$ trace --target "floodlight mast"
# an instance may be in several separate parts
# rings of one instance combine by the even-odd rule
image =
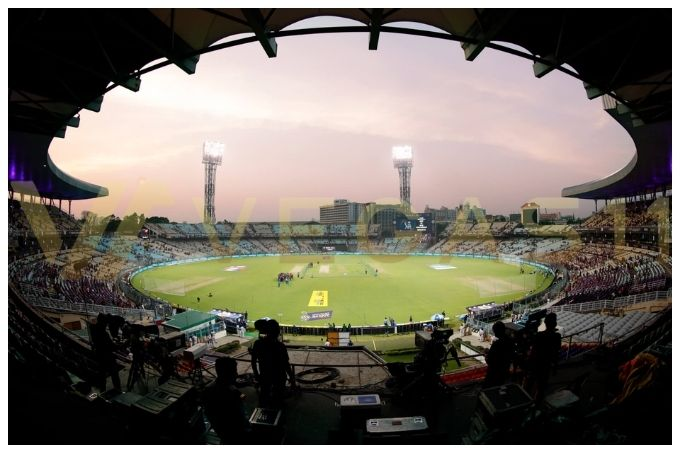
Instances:
[[[224,151],[224,144],[215,142],[205,141],[203,148],[203,163],[205,167],[204,205],[204,223],[216,224],[214,197],[215,191],[216,167],[221,165]]]
[[[409,146],[394,146],[392,149],[392,155],[394,167],[398,169],[400,184],[400,198],[401,204],[409,213],[411,210],[410,200],[411,190],[411,186],[410,182],[411,176],[411,169],[413,165],[413,161],[412,148]]]

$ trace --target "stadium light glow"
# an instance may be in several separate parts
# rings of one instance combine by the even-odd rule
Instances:
[[[203,149],[203,163],[221,165],[224,152],[224,144],[216,142],[205,141]]]
[[[412,148],[406,145],[404,146],[392,146],[392,157],[394,161],[401,160],[411,160],[413,156],[412,153]]]

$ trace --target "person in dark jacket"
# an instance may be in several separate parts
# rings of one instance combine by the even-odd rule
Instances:
[[[214,431],[220,438],[222,444],[242,444],[247,443],[250,430],[250,426],[246,416],[243,401],[245,397],[235,386],[237,375],[237,363],[232,357],[219,357],[214,364],[217,377],[212,383],[207,386],[203,393],[203,403],[206,415]]]
[[[267,335],[254,343],[251,353],[251,362],[254,375],[260,386],[260,407],[281,408],[285,394],[286,380],[288,379],[294,389],[296,385],[286,346],[279,340],[280,328],[276,320],[271,319],[266,321],[265,331]]]
[[[530,348],[528,362],[528,373],[525,388],[530,395],[538,402],[543,400],[550,375],[555,371],[559,356],[559,352],[561,348],[561,335],[556,331],[557,321],[557,317],[555,313],[548,313],[544,320],[545,330],[538,332],[535,336]]]
[[[486,356],[487,372],[483,385],[484,388],[499,386],[505,384],[509,380],[510,368],[513,358],[513,351],[514,349],[512,341],[506,334],[506,329],[503,322],[498,321],[492,326],[492,330],[496,339],[492,344]]]

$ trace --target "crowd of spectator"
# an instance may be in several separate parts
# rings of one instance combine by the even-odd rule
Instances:
[[[581,244],[568,249],[546,255],[544,261],[565,266],[569,275],[569,282],[565,288],[561,304],[596,300],[601,299],[611,299],[624,295],[635,294],[650,291],[664,289],[668,275],[666,271],[655,256],[644,250],[637,250],[626,247],[625,249],[617,248],[610,244]]]
[[[631,202],[624,204],[610,204],[594,214],[583,222],[581,226],[584,228],[595,229],[613,229],[616,215],[625,215],[625,227],[640,227],[645,226],[654,228],[660,223],[665,223],[666,219],[659,220],[659,216],[653,213],[649,209],[653,202],[649,200],[642,200],[644,201]]]
[[[516,222],[468,223],[451,223],[445,230],[441,240],[433,246],[421,236],[379,238],[379,224],[366,229],[365,225],[338,224],[257,222],[234,224],[225,222],[212,226],[185,223],[147,224],[150,233],[147,239],[116,234],[83,235],[77,239],[66,240],[67,235],[78,231],[79,225],[77,221],[54,206],[36,205],[9,200],[10,246],[10,279],[26,290],[30,296],[66,300],[76,303],[102,304],[123,307],[134,306],[116,288],[115,279],[122,271],[140,266],[169,261],[213,256],[300,253],[314,253],[325,250],[395,253],[423,252],[512,255],[565,266],[570,280],[563,295],[566,302],[642,292],[662,288],[669,274],[670,257],[636,252],[633,248],[615,247],[611,244],[582,244],[578,240],[555,236],[515,235],[520,228]],[[648,213],[649,202],[626,204],[626,223],[632,225],[645,225],[656,217]],[[607,225],[612,214],[605,209],[592,216],[583,225],[591,227]],[[558,234],[569,226],[537,226]],[[18,259],[35,253],[40,259]],[[360,232],[369,236],[357,237]]]
[[[13,236],[31,234],[36,235],[40,235],[46,232],[54,232],[61,235],[72,234],[78,234],[80,231],[80,225],[73,216],[69,215],[55,206],[23,202],[16,200],[9,200],[8,214],[9,226],[9,235]]]
[[[101,278],[99,265],[88,263],[89,269],[84,268],[76,271],[70,266],[60,264],[56,261],[39,260],[30,262],[16,261],[10,268],[10,279],[23,291],[25,296],[60,300],[72,303],[103,305],[108,305],[126,308],[134,308],[134,304],[125,297],[117,289],[113,280]]]

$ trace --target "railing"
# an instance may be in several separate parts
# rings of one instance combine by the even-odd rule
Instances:
[[[572,352],[572,347],[574,342],[574,338],[578,337],[578,336],[596,329],[599,330],[598,337],[597,341],[589,343],[599,346],[601,345],[603,340],[604,334],[604,329],[605,323],[600,323],[590,327],[562,338],[562,343],[567,344],[566,357],[563,359],[566,360],[577,355]],[[585,342],[579,340],[578,344],[581,345]],[[580,352],[587,352],[587,350],[583,350]]]
[[[281,325],[281,332],[285,334],[300,335],[327,336],[328,332],[341,331],[350,332],[352,336],[361,335],[368,335],[395,334],[413,332],[423,330],[426,324],[441,326],[442,321],[415,321],[410,323],[397,324],[394,326],[376,325],[378,326],[354,326],[342,328],[342,326],[308,326],[286,325]]]
[[[34,298],[30,297],[26,297],[30,304],[35,307],[60,311],[64,311],[91,314],[103,313],[121,316],[127,319],[136,319],[140,320],[147,319],[154,319],[155,313],[149,310],[124,308],[115,306],[76,303],[71,303],[61,300],[42,297]]]
[[[303,347],[288,347],[289,350],[294,349],[308,351],[340,350],[362,352],[375,360],[373,363],[354,363],[326,361],[321,361],[313,362],[305,361],[304,363],[292,361],[290,363],[294,375],[298,375],[297,370],[302,369],[307,371],[315,368],[326,369],[350,369],[365,368],[370,369],[379,368],[384,369],[388,376],[390,375],[390,368],[394,363],[385,362],[383,358],[368,349],[364,346],[357,346],[337,348],[338,347],[313,347],[305,346]],[[445,371],[438,373],[440,378],[443,383],[449,383],[455,381],[457,376],[461,374],[466,374],[473,370],[477,373],[483,371],[481,378],[485,374],[486,366],[483,360],[485,355],[472,351],[465,355],[458,356],[461,362],[468,361],[475,361],[474,365],[463,367],[453,371]],[[361,383],[361,387],[373,385],[379,385],[383,383],[385,378],[381,376],[373,376],[374,381]],[[237,362],[251,363],[251,357],[249,353],[243,353],[233,357]],[[443,357],[442,362],[442,366],[448,361],[453,361],[456,359]],[[330,387],[338,391],[342,391],[343,387]],[[213,365],[210,360],[206,369]],[[483,364],[475,363],[481,359]],[[414,370],[415,374],[419,373]]]
[[[133,269],[128,268],[120,272],[116,278],[116,286],[127,298],[131,300],[139,306],[153,307],[155,319],[163,319],[172,316],[172,306],[165,301],[153,298],[142,293],[131,286],[128,282]]]
[[[612,300],[603,300],[588,302],[555,306],[550,307],[549,311],[558,313],[567,311],[572,312],[594,312],[596,311],[618,309],[639,303],[665,299],[670,299],[672,295],[672,290],[670,289],[667,291],[657,291],[627,296],[623,296]]]
[[[487,322],[483,320],[475,319],[468,319],[467,323],[466,321],[467,326],[468,326],[474,329],[481,329],[488,334],[491,334],[493,322]]]

